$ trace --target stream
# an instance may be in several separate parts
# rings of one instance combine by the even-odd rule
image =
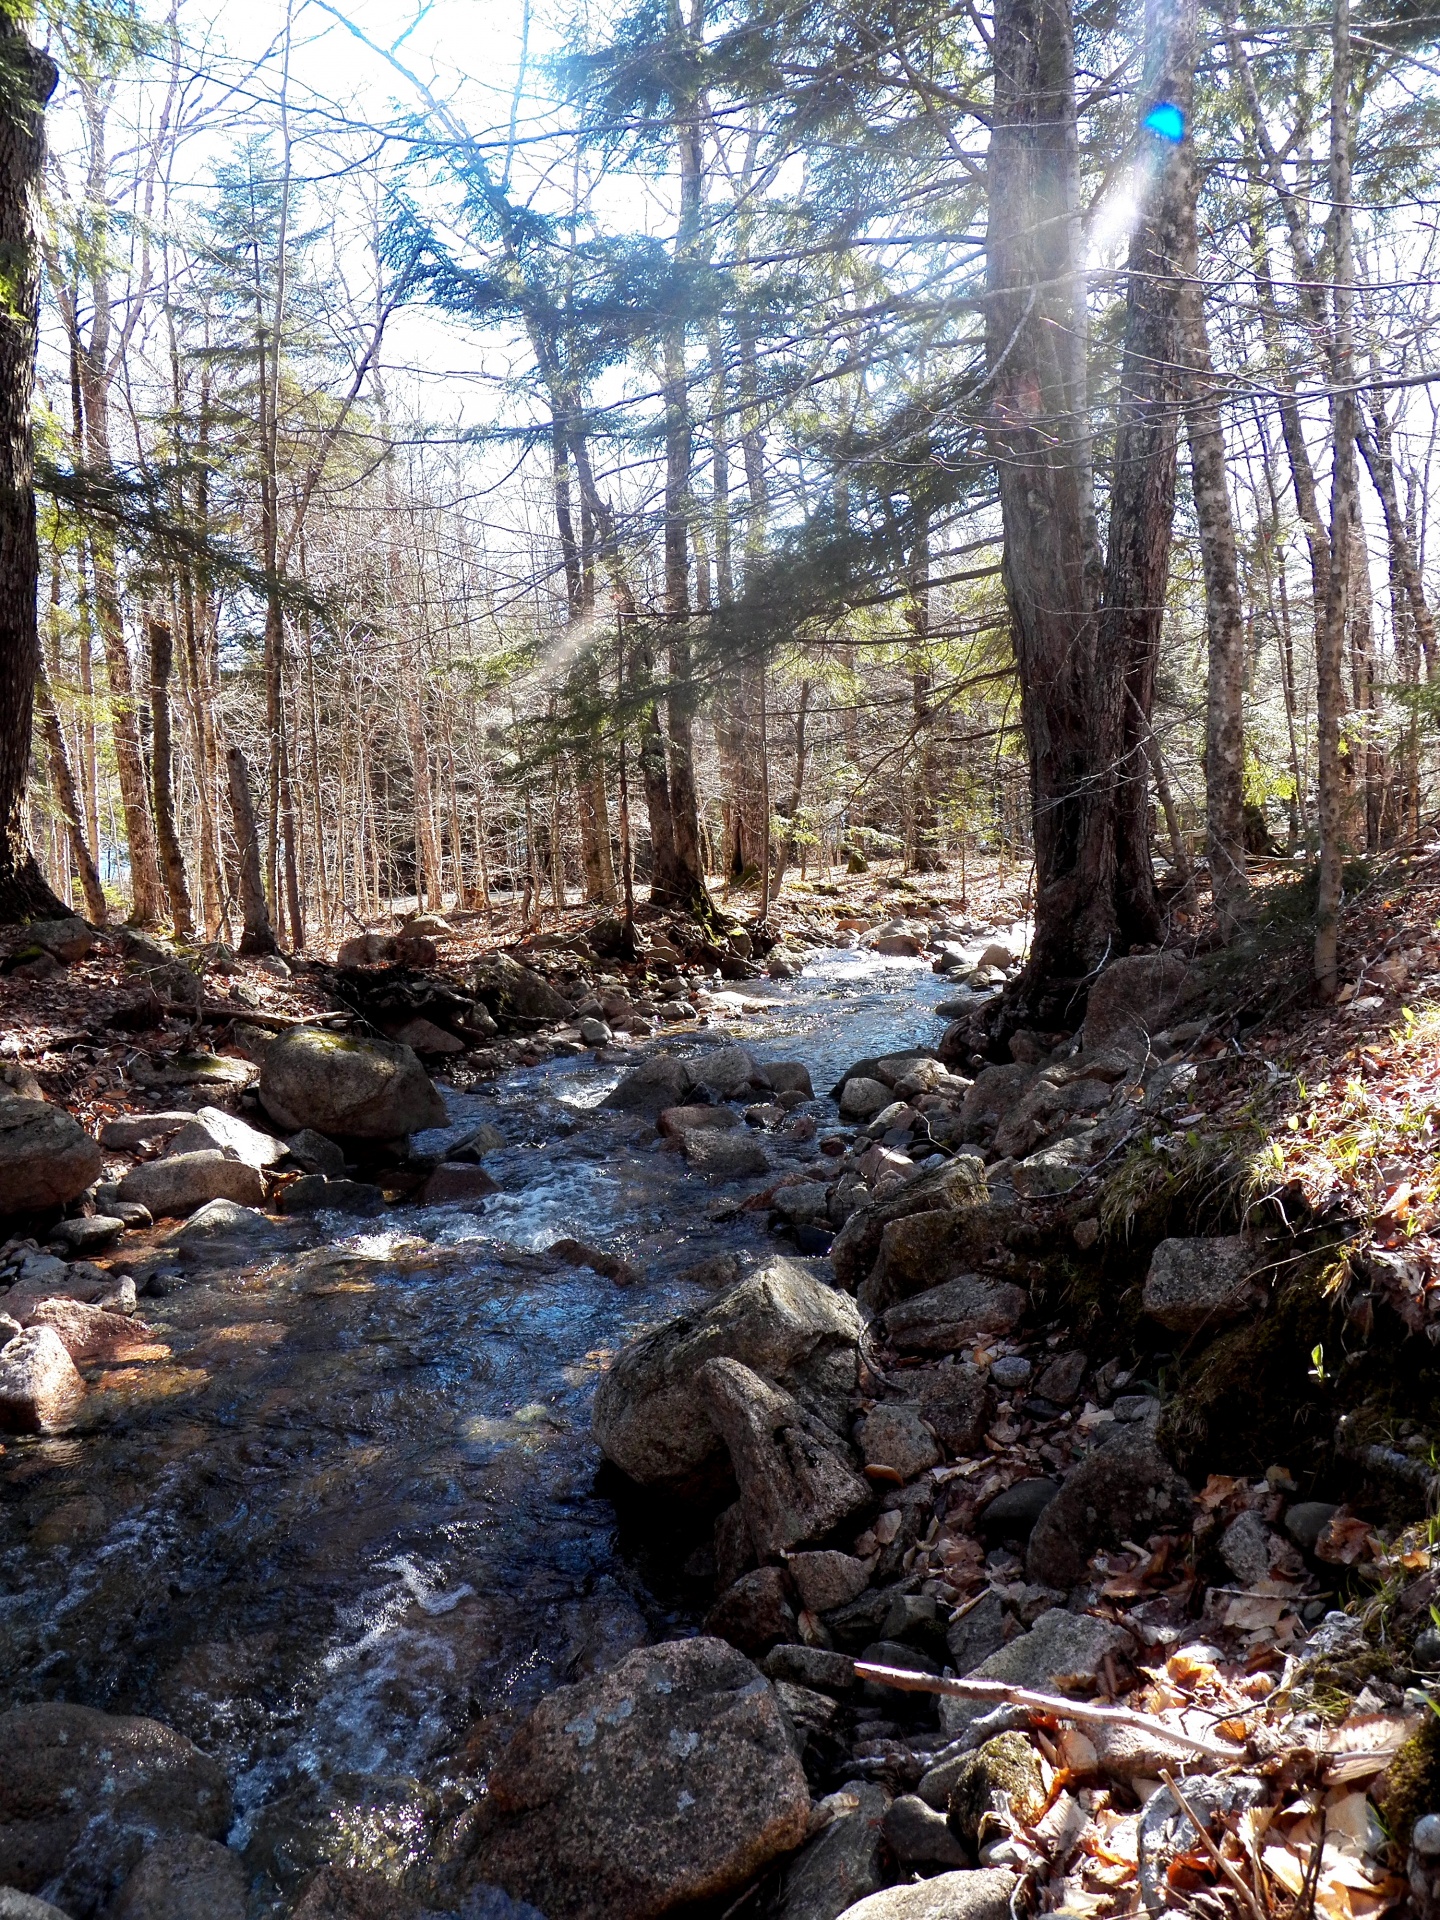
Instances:
[[[79,1427],[61,1436],[5,1442],[0,1466],[0,1706],[51,1698],[155,1716],[225,1762],[235,1788],[237,1844],[277,1902],[321,1859],[399,1873],[472,1798],[488,1758],[545,1691],[609,1664],[635,1644],[694,1629],[696,1601],[649,1564],[644,1542],[598,1486],[587,1411],[597,1369],[633,1332],[704,1296],[678,1276],[703,1255],[786,1251],[758,1213],[711,1220],[747,1188],[712,1188],[636,1121],[599,1106],[624,1069],[585,1056],[512,1072],[483,1094],[446,1093],[453,1127],[419,1142],[425,1148],[490,1121],[508,1141],[484,1162],[503,1190],[480,1210],[399,1208],[373,1223],[326,1217],[323,1247],[242,1273],[203,1275],[140,1311],[152,1332],[92,1386]],[[760,1059],[801,1059],[811,1070],[821,1133],[836,1116],[824,1093],[854,1059],[939,1039],[933,1008],[950,990],[926,963],[834,949],[790,983],[755,982],[744,994],[774,1007],[666,1044],[686,1054],[738,1040]],[[622,1255],[644,1271],[644,1282],[626,1291],[582,1268],[549,1272],[535,1256],[566,1234]],[[806,1165],[815,1147],[769,1136],[777,1172]]]

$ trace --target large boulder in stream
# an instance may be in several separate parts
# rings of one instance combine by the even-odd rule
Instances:
[[[636,1114],[655,1121],[663,1111],[682,1107],[687,1096],[698,1082],[688,1063],[674,1054],[662,1051],[651,1055],[622,1077],[603,1103],[607,1108]]]
[[[105,1910],[144,1852],[168,1836],[191,1834],[218,1841],[230,1825],[231,1801],[224,1769],[176,1731],[147,1718],[110,1715],[75,1704],[41,1703],[17,1707],[0,1716],[0,1883],[52,1900],[76,1920],[90,1920]]]
[[[386,1140],[445,1125],[448,1117],[442,1099],[412,1048],[379,1041],[363,1041],[310,1029],[295,1029],[281,1035],[266,1049],[259,1079],[259,1096],[271,1118],[287,1133],[306,1127],[328,1136]]]
[[[46,1101],[0,1093],[0,1216],[56,1207],[73,1200],[101,1175],[103,1161],[100,1147],[66,1111]]]
[[[476,1881],[492,1882],[539,1908],[551,1920],[644,1920],[701,1904],[718,1909],[772,1860],[796,1847],[806,1835],[810,1812],[809,1788],[773,1690],[748,1659],[718,1639],[700,1637],[639,1649],[606,1675],[549,1694],[517,1733],[490,1773],[473,1864]]]
[[[607,1457],[635,1481],[682,1491],[715,1477],[725,1458],[725,1444],[711,1408],[696,1386],[706,1363],[723,1358],[737,1361],[788,1393],[837,1437],[844,1432],[857,1377],[858,1347],[864,1324],[854,1303],[789,1259],[779,1258],[765,1265],[729,1291],[631,1341],[598,1385],[592,1417],[594,1435]]]

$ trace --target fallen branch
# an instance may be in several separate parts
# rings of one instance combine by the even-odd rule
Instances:
[[[1210,1759],[1236,1763],[1245,1757],[1243,1749],[1188,1734],[1153,1716],[1125,1708],[1104,1706],[1031,1690],[999,1681],[958,1678],[942,1678],[919,1672],[856,1661],[856,1678],[910,1692],[922,1692],[1006,1704],[1061,1719],[1130,1728],[1160,1738]]]
[[[354,1017],[346,1010],[326,1012],[309,1016],[286,1016],[218,1003],[204,1002],[200,1010],[200,1018],[208,1023],[235,1022],[278,1031],[287,1031],[295,1028],[321,1025]],[[193,1009],[174,1004],[171,1010],[177,1013],[193,1013]]]

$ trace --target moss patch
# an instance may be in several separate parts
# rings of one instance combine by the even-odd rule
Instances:
[[[996,1735],[969,1757],[951,1787],[948,1807],[951,1829],[971,1847],[987,1839],[986,1819],[1006,1804],[1024,1821],[1036,1819],[1045,1806],[1045,1790],[1037,1756],[1023,1733],[1013,1732]]]
[[[1415,1821],[1440,1806],[1440,1718],[1430,1711],[1418,1731],[1401,1748],[1371,1794],[1389,1838],[1403,1851],[1407,1850]]]

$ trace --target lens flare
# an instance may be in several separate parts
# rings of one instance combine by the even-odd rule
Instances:
[[[1182,141],[1185,130],[1185,117],[1181,109],[1172,103],[1160,102],[1146,115],[1142,125],[1167,143],[1177,144]]]

